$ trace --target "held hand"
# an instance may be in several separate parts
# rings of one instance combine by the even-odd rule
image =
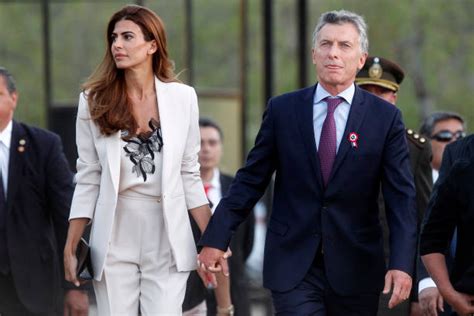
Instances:
[[[227,250],[224,254],[223,257],[223,259],[227,259],[231,257],[232,256],[232,252],[229,246]]]
[[[227,262],[227,258],[231,255],[230,248],[225,252],[219,249],[215,248],[207,247],[203,247],[203,248],[198,256],[198,265],[203,271],[215,273],[220,272],[227,276],[229,275],[229,270]]]
[[[203,270],[200,266],[198,266],[197,271],[198,274],[206,288],[211,289],[213,289],[217,287],[218,285],[216,277],[217,276],[213,273],[207,272]]]
[[[444,313],[444,302],[443,298],[436,287],[429,287],[424,289],[420,292],[418,296],[420,308],[423,316],[437,316],[439,311]]]
[[[388,306],[390,309],[394,307],[403,301],[409,298],[410,293],[412,285],[412,278],[406,273],[402,271],[398,270],[389,270],[385,277],[385,285],[383,291],[384,294],[388,294],[392,288],[392,294],[388,304]]]
[[[73,283],[76,287],[80,286],[80,283],[76,276],[77,264],[78,264],[77,259],[75,255],[71,254],[73,252],[66,251],[66,249],[65,248],[64,255],[64,265],[65,277],[66,281]]]
[[[88,316],[89,300],[88,295],[86,291],[82,290],[77,290],[74,289],[66,291],[64,299],[64,316]]]
[[[411,302],[410,305],[409,316],[424,316],[423,311],[422,313],[421,308],[419,302]]]
[[[456,312],[460,315],[464,316],[469,316],[474,314],[474,295],[471,295],[454,291],[455,292],[451,295],[446,295],[446,300]]]

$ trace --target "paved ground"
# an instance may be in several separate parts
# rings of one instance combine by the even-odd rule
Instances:
[[[252,302],[251,315],[249,316],[267,316],[272,315],[271,311],[267,311],[267,307],[264,303],[260,302],[254,302],[253,304]],[[99,316],[97,310],[96,306],[93,302],[90,307],[89,312],[89,316]]]
[[[253,306],[251,310],[251,316],[266,316],[267,314],[265,308],[261,306]],[[92,307],[91,305],[89,312],[89,316],[98,316],[96,307],[94,304]]]

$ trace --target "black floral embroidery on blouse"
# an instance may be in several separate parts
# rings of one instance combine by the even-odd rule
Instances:
[[[128,143],[123,148],[133,164],[132,172],[137,174],[137,177],[142,176],[145,182],[147,179],[147,174],[154,174],[155,170],[154,160],[155,152],[161,152],[163,145],[162,133],[160,123],[154,119],[150,119],[149,124],[151,131],[145,133],[141,133],[135,136],[129,137],[129,131],[122,131],[122,139]]]

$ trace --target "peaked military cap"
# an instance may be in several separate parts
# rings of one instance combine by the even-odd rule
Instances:
[[[356,77],[355,82],[359,85],[375,85],[397,92],[399,89],[400,84],[404,78],[404,72],[400,66],[393,62],[381,57],[369,56],[366,61],[363,67],[359,72]]]

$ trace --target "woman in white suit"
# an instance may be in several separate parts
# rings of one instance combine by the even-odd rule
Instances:
[[[194,89],[177,81],[167,51],[166,39],[162,20],[152,11],[143,7],[130,5],[123,8],[112,16],[107,29],[108,46],[103,61],[84,85],[79,101],[76,136],[78,151],[76,186],[70,216],[70,225],[64,255],[66,279],[78,285],[75,250],[87,224],[91,224],[90,246],[94,277],[94,283],[99,315],[149,315],[180,315],[189,271],[196,268],[196,251],[188,215],[188,210],[203,231],[211,215],[200,177],[198,159],[200,144],[197,98]]]

